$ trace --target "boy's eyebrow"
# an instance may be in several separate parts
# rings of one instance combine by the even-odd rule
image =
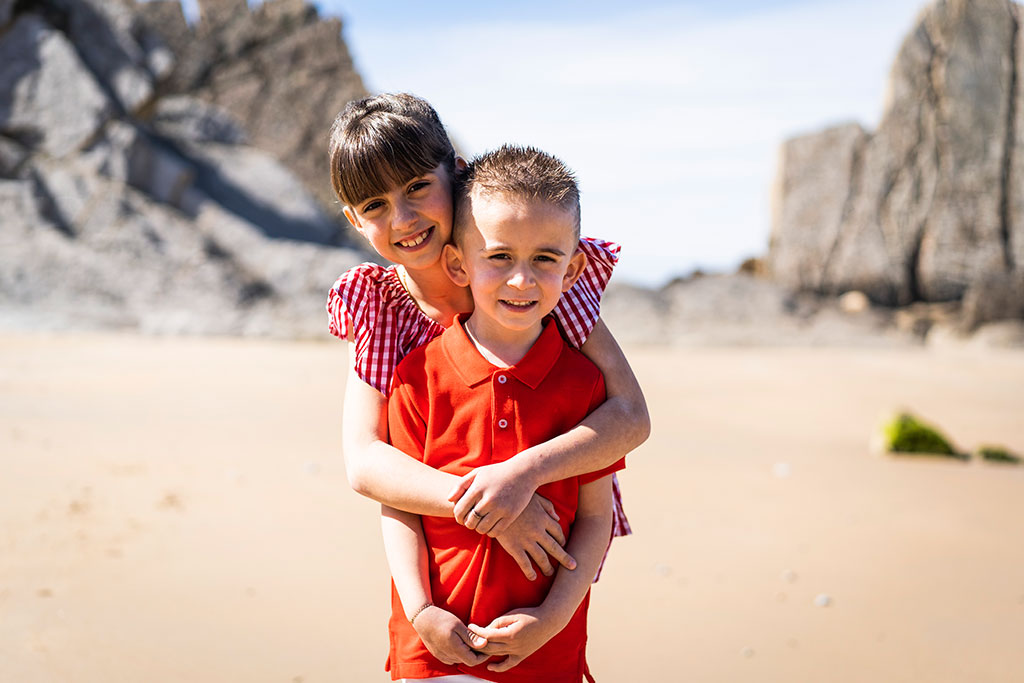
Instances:
[[[559,256],[565,256],[566,254],[562,249],[552,246],[542,246],[534,250],[536,251],[553,254]],[[490,244],[485,244],[482,251],[496,251],[509,250],[513,247],[511,247],[502,243],[494,243]]]

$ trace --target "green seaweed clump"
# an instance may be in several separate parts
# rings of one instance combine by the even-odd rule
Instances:
[[[908,413],[901,413],[883,427],[885,451],[904,454],[923,454],[938,455],[967,460],[969,456],[958,453],[947,438],[934,428],[924,423],[914,416]]]
[[[983,446],[978,449],[978,454],[984,461],[1009,464],[1021,464],[1022,458],[1001,446]]]

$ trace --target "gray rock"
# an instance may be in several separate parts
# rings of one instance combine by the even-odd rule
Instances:
[[[15,141],[4,137],[0,137],[0,177],[14,177],[23,162],[28,158],[29,150]]]
[[[5,27],[11,20],[13,16],[13,11],[15,0],[0,0],[0,28]]]
[[[196,143],[211,142],[226,144],[241,144],[247,142],[247,135],[241,124],[229,113],[217,106],[189,96],[173,96],[160,99],[150,124],[161,134],[179,141]]]
[[[52,4],[65,12],[67,17],[67,33],[84,61],[100,82],[104,83],[126,113],[136,113],[151,100],[154,94],[154,79],[148,69],[149,57],[136,38],[136,33],[146,31],[149,44],[158,41],[157,34],[148,30],[140,23],[132,5],[125,0],[49,0]]]
[[[210,198],[237,216],[257,226],[268,237],[301,240],[325,244],[338,244],[340,229],[337,223],[329,218],[299,180],[268,153],[252,147],[205,143],[186,146],[187,154],[197,165],[196,185]]]
[[[982,276],[969,287],[963,299],[962,325],[967,330],[973,330],[986,323],[1004,320],[1024,318],[1024,273],[1008,273],[996,271]]]
[[[878,130],[862,139],[853,128],[833,129],[785,143],[782,154],[770,257],[771,272],[781,283],[830,295],[857,288],[878,303],[902,305],[918,300],[943,301],[959,299],[982,274],[1012,270],[1016,261],[1015,227],[1009,218],[1022,201],[1011,194],[1010,174],[1024,171],[1014,159],[1020,156],[1007,144],[1015,140],[1012,102],[1019,102],[1022,79],[1017,77],[1015,45],[1021,41],[1008,0],[942,0],[926,8],[901,48],[892,71],[888,101]]]
[[[53,29],[38,16],[27,14],[20,16],[9,30],[0,36],[0,134],[15,138],[56,158],[70,154],[85,145],[110,116],[113,107],[100,86],[79,58],[77,52],[61,33]]]

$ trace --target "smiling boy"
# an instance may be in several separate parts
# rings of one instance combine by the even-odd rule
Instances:
[[[475,308],[433,341],[409,353],[396,370],[387,412],[392,445],[433,467],[459,476],[479,467],[509,459],[521,450],[574,427],[606,398],[603,378],[598,368],[566,343],[549,314],[587,265],[579,249],[579,193],[571,172],[557,159],[532,148],[506,146],[474,160],[457,181],[453,244],[445,246],[445,269],[456,284],[469,287]],[[590,677],[585,658],[586,620],[590,587],[611,536],[612,472],[625,467],[622,459],[604,470],[543,485],[537,492],[551,502],[568,541],[566,549],[578,562],[574,571],[561,567],[553,576],[527,580],[514,560],[492,539],[447,518],[414,515],[383,507],[382,528],[393,579],[389,666],[392,678],[424,680],[459,675],[461,680],[577,682]]]

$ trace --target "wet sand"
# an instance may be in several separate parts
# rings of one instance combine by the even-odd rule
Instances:
[[[620,477],[635,536],[617,541],[592,601],[590,660],[598,681],[771,681],[1002,682],[1024,680],[1024,466],[872,456],[867,442],[882,416],[903,405],[943,427],[963,449],[994,441],[1024,452],[1024,353],[909,350],[779,349],[672,350],[628,349],[651,406],[654,432]],[[347,489],[340,452],[345,345],[232,340],[153,339],[126,335],[5,335],[0,343],[0,680],[25,682],[250,681],[254,682],[385,681],[387,579],[374,505]]]

